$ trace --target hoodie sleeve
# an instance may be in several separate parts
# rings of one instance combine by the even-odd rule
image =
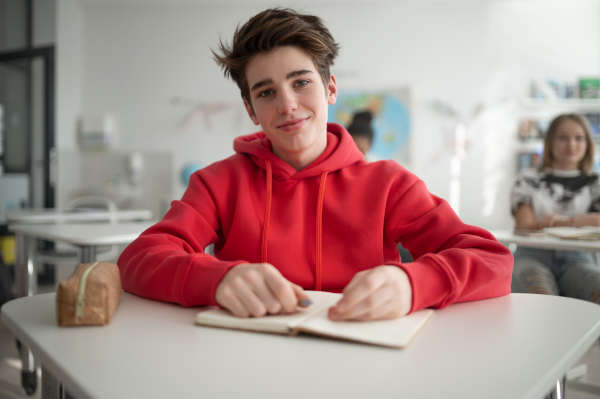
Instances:
[[[205,248],[217,240],[221,228],[216,205],[207,186],[199,173],[194,173],[190,179],[188,188],[180,201],[173,201],[171,208],[162,220],[142,233],[135,241],[125,248],[118,260],[123,290],[151,299],[178,303],[185,306],[208,305],[217,305],[214,298],[217,286],[226,272],[232,267],[246,261],[222,261],[204,252]]]
[[[417,180],[406,191],[393,187],[388,206],[388,220],[386,233],[389,239],[401,242],[404,247],[410,251],[415,260],[411,263],[395,263],[408,274],[413,288],[413,302],[411,312],[428,307],[442,308],[453,303],[485,299],[510,294],[513,263],[513,256],[507,247],[500,243],[486,230],[463,223],[445,200],[430,194],[422,180]]]

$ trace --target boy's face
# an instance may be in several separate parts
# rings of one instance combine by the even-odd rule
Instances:
[[[308,54],[299,48],[290,46],[275,48],[269,52],[256,54],[246,66],[246,76],[250,91],[250,98],[243,101],[251,119],[256,125],[260,124],[266,135],[270,140],[275,154],[298,170],[307,166],[323,152],[327,145],[327,127],[328,105],[335,103],[337,95],[336,79],[331,75],[329,81],[325,87],[314,63]]]

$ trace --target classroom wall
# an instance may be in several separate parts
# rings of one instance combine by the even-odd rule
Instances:
[[[56,98],[55,109],[55,145],[58,153],[63,150],[74,150],[77,145],[76,137],[77,121],[82,112],[83,49],[83,10],[79,0],[56,0],[56,21],[55,32],[56,36],[55,49],[55,93]],[[60,165],[66,161],[58,157],[52,167],[55,172],[55,206],[64,207],[72,199],[70,186],[71,182],[79,181],[78,171],[81,165]]]
[[[55,143],[59,149],[74,149],[76,145],[76,122],[82,112],[83,93],[82,89],[83,79],[84,37],[84,12],[79,0],[56,0],[56,42],[55,46],[56,68],[55,74],[56,106]]]
[[[516,171],[516,99],[528,95],[532,78],[549,78],[574,82],[579,76],[600,75],[600,2],[593,0],[459,1],[410,1],[337,4],[308,4],[304,10],[321,16],[343,48],[333,70],[338,78],[338,85],[355,84],[410,88],[412,100],[412,162],[407,167],[421,177],[433,193],[451,201],[465,222],[489,228],[510,228],[512,223],[508,207],[508,192]],[[220,70],[211,59],[210,49],[215,47],[220,37],[229,40],[237,24],[274,2],[196,5],[81,5],[75,0],[58,0],[58,19],[69,24],[58,26],[59,82],[57,144],[66,148],[76,148],[76,118],[112,114],[116,122],[116,148],[133,151],[172,150],[174,157],[173,195],[180,195],[184,189],[179,177],[180,168],[191,162],[205,165],[232,154],[232,141],[236,136],[257,130],[246,115],[236,85],[224,79]],[[465,128],[463,157],[455,157],[455,127],[460,122]]]

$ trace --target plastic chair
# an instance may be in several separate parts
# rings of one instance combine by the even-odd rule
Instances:
[[[12,292],[12,279],[7,266],[4,261],[4,257],[0,251],[0,306],[9,301],[15,298]]]

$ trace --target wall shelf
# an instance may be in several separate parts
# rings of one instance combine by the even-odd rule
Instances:
[[[526,109],[557,109],[596,110],[600,109],[600,98],[569,98],[547,99],[525,98],[521,98],[519,101],[519,107]]]

